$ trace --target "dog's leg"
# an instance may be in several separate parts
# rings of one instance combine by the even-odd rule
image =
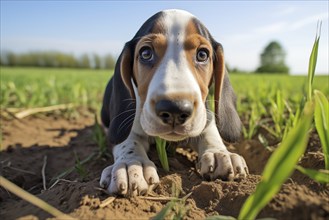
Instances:
[[[129,136],[125,141],[120,144],[115,146],[113,150],[113,155],[115,159],[114,164],[104,169],[101,176],[100,185],[108,190],[111,194],[132,195],[145,195],[148,191],[148,189],[152,187],[159,182],[159,178],[154,163],[150,161],[146,153],[148,149],[149,144],[146,136],[141,136],[133,132],[131,132]]]
[[[104,169],[101,175],[100,184],[102,187],[107,189],[111,194],[132,195],[143,195],[160,181],[157,173],[155,164],[149,159],[146,152],[149,150],[149,142],[147,134],[143,130],[140,124],[139,118],[140,112],[139,107],[137,107],[132,129],[127,139],[113,148],[114,164]],[[139,105],[139,101],[136,99],[137,105]]]
[[[218,131],[213,115],[212,119],[201,135],[195,143],[191,143],[191,147],[198,151],[199,156],[199,160],[198,164],[200,169],[200,173],[205,179],[209,180],[213,180],[219,178],[223,180],[232,180],[236,178],[241,178],[245,177],[248,173],[248,168],[244,159],[240,155],[233,153],[229,152],[226,148]]]

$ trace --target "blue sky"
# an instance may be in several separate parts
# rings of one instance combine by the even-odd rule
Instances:
[[[208,28],[217,41],[223,44],[227,63],[231,67],[252,71],[259,65],[259,55],[267,44],[273,40],[279,41],[287,52],[286,62],[291,68],[292,74],[307,73],[309,55],[315,38],[317,20],[322,20],[322,28],[317,69],[318,73],[328,73],[328,49],[328,14],[329,8],[328,1],[180,1],[7,1],[1,0],[1,50],[8,50],[16,52],[22,52],[44,50],[53,50],[71,53],[78,55],[85,53],[97,53],[101,55],[109,53],[116,55],[120,53],[125,42],[130,40],[145,20],[156,12],[164,9],[175,8],[187,10],[198,17]]]

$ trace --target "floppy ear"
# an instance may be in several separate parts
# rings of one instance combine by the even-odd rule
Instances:
[[[102,121],[104,126],[108,128],[108,133],[109,143],[113,146],[122,142],[127,138],[130,132],[132,127],[133,117],[131,116],[135,114],[136,103],[134,102],[135,96],[133,90],[132,82],[133,74],[133,68],[132,51],[130,46],[127,43],[123,50],[116,63],[114,72],[113,76],[109,82],[107,86],[104,94],[103,103],[101,114]]]
[[[215,105],[215,113],[218,114],[218,110],[219,106],[218,104],[220,100],[221,91],[224,77],[225,73],[225,65],[223,51],[222,47],[220,44],[216,44],[217,47],[215,51],[214,70],[214,74],[215,92],[214,96],[215,100],[214,107]]]
[[[125,46],[121,56],[120,67],[121,76],[123,81],[125,85],[129,91],[132,98],[135,99],[134,88],[133,90],[132,80],[134,79],[133,72],[133,52],[128,43]]]
[[[241,133],[241,123],[240,119],[236,110],[236,97],[233,90],[229,80],[227,70],[226,72],[223,50],[222,46],[218,42],[215,49],[214,70],[214,75],[215,93],[214,95],[216,122],[220,134],[223,139],[228,142],[234,142],[239,140]]]

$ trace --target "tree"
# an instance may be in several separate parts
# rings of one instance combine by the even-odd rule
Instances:
[[[104,57],[105,69],[114,69],[115,65],[115,61],[114,57],[110,54],[109,54]]]
[[[17,54],[9,51],[0,51],[0,66],[16,66],[25,67],[29,66],[34,67],[40,67],[63,68],[85,68],[92,69],[90,68],[99,69],[114,69],[116,60],[116,58],[110,54],[104,56],[100,56],[96,54],[89,54],[85,53],[77,57],[71,54],[64,53],[56,51],[40,51],[21,53]]]
[[[100,69],[101,67],[101,59],[99,55],[95,54],[93,55],[94,67],[96,69]]]
[[[279,73],[288,74],[289,72],[289,68],[285,63],[285,58],[286,54],[284,50],[281,45],[277,42],[276,41],[272,41],[266,46],[264,50],[261,54],[260,56],[261,62],[261,66],[257,68],[256,72],[261,73]]]
[[[87,54],[83,54],[80,59],[79,66],[81,68],[90,68],[90,60],[88,55]]]
[[[8,52],[7,55],[7,60],[8,66],[16,66],[17,64],[18,59],[17,55],[11,52]]]

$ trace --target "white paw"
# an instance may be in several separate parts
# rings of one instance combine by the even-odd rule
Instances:
[[[244,159],[244,158],[239,155],[234,153],[230,153],[229,151],[225,150],[213,149],[213,150],[205,152],[201,157],[199,161],[200,174],[207,180],[214,180],[218,178],[224,180],[231,180],[239,178],[245,178],[249,173],[248,168]]]
[[[110,194],[129,195],[127,196],[138,195],[145,195],[159,182],[159,178],[154,163],[149,160],[140,161],[132,159],[133,160],[116,161],[113,165],[109,166],[102,171],[100,182],[100,186],[107,189]]]

